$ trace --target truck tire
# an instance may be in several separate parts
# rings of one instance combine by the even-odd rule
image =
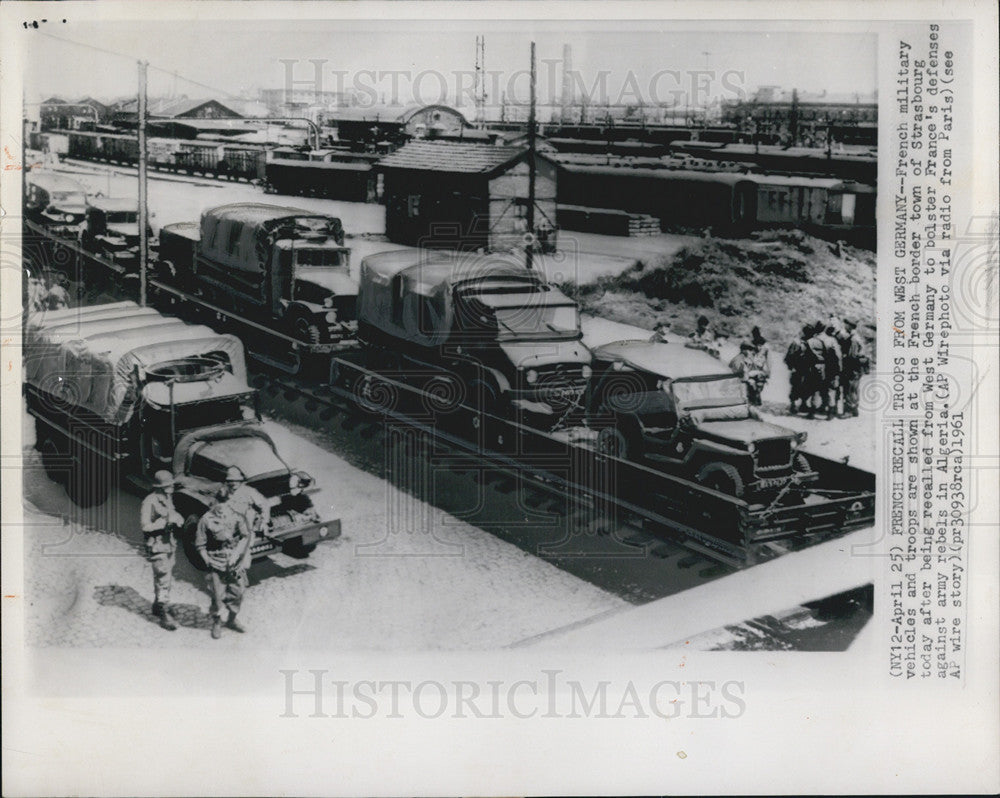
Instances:
[[[44,469],[48,478],[59,485],[66,486],[68,479],[68,474],[65,461],[66,451],[66,442],[63,436],[54,432],[44,432],[37,441],[36,447],[39,452]]]
[[[704,465],[699,469],[696,479],[701,485],[739,498],[743,496],[745,488],[744,482],[737,469],[729,463],[719,462],[712,462]]]
[[[201,516],[197,514],[191,514],[186,517],[180,536],[182,547],[188,560],[196,570],[204,572],[208,570],[201,557],[200,553],[195,546],[196,528]]]
[[[318,543],[304,544],[301,537],[286,541],[282,545],[282,553],[295,559],[306,559],[317,547]]]
[[[319,344],[321,341],[321,332],[318,326],[310,318],[303,314],[299,313],[293,317],[290,327],[292,337],[302,340],[310,344]]]

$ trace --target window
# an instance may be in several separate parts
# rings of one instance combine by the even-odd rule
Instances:
[[[420,195],[409,195],[407,199],[407,210],[409,218],[414,218],[420,216]]]
[[[240,225],[233,223],[230,226],[228,244],[228,251],[230,255],[234,254],[238,245],[240,229]]]

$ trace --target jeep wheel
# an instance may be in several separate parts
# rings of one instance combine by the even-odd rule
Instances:
[[[812,473],[813,469],[807,458],[801,453],[796,453],[793,458],[793,471],[797,474],[805,474]]]
[[[282,553],[295,559],[306,559],[317,547],[318,543],[304,544],[301,537],[292,540],[286,541],[282,544]]]
[[[616,427],[606,427],[601,430],[598,436],[597,443],[598,451],[602,454],[617,458],[626,460],[631,459],[631,454],[629,445],[625,435]]]
[[[714,462],[702,466],[698,473],[696,478],[699,483],[711,489],[734,496],[738,498],[743,496],[745,487],[743,480],[736,468],[728,463]]]

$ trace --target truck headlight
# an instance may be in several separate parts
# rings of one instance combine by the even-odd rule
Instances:
[[[591,366],[587,365],[584,365],[581,370],[581,373],[584,379],[590,379],[593,372]]]
[[[538,378],[538,374],[537,370],[533,369],[529,369],[525,374],[525,379],[528,384],[534,384]]]
[[[790,446],[792,450],[793,450],[797,449],[799,445],[799,441],[797,437],[795,437],[790,440]]]
[[[757,446],[755,442],[751,441],[748,445],[748,450],[750,454],[754,454],[757,450]]]
[[[336,311],[332,310],[325,314],[325,321],[330,324],[336,323],[338,318]]]
[[[332,308],[334,303],[334,299],[332,296],[328,296],[324,299],[323,306],[326,308]]]

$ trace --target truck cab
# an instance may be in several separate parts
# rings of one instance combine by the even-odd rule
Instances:
[[[83,507],[104,503],[115,483],[148,493],[157,470],[171,470],[177,483],[174,504],[186,520],[184,542],[189,545],[199,518],[215,502],[228,468],[236,465],[272,505],[271,522],[252,543],[256,555],[280,549],[305,556],[320,540],[338,535],[340,522],[321,519],[308,494],[314,489],[314,478],[289,464],[278,451],[259,418],[257,393],[247,384],[243,345],[234,336],[218,334],[206,327],[186,324],[130,302],[51,312],[26,327],[25,363],[27,409],[36,418],[36,445],[48,476],[64,485],[73,501]]]
[[[137,201],[128,199],[93,198],[87,204],[84,221],[80,233],[81,244],[85,249],[113,262],[123,265],[128,270],[137,271],[139,254],[139,213]],[[155,246],[152,228],[146,227],[151,248]]]
[[[597,371],[590,400],[593,417],[612,422],[602,427],[596,440],[600,450],[615,457],[656,464],[719,491],[740,497],[772,495],[789,486],[809,484],[818,477],[800,448],[807,436],[762,420],[748,402],[745,384],[738,376],[725,370],[713,356],[688,344],[638,341],[618,341],[593,350]]]
[[[344,233],[339,219],[298,209],[254,203],[227,205],[204,212],[198,226],[188,223],[165,225],[160,232],[159,273],[209,301],[247,316],[252,321],[267,324],[277,320],[280,332],[310,344],[336,343],[353,337],[356,331],[357,284],[350,274],[350,249],[344,246]]]
[[[25,217],[58,235],[75,234],[77,227],[83,222],[87,204],[86,190],[79,182],[60,174],[29,171],[25,177],[25,196],[24,203]]]
[[[459,392],[469,403],[501,416],[513,410],[527,415],[530,421],[555,421],[581,404],[591,372],[591,353],[583,344],[578,305],[537,273],[503,256],[450,255],[438,252],[422,257],[405,250],[366,257],[361,266],[359,305],[359,338],[376,359],[379,352],[398,355],[428,366],[462,383]]]

